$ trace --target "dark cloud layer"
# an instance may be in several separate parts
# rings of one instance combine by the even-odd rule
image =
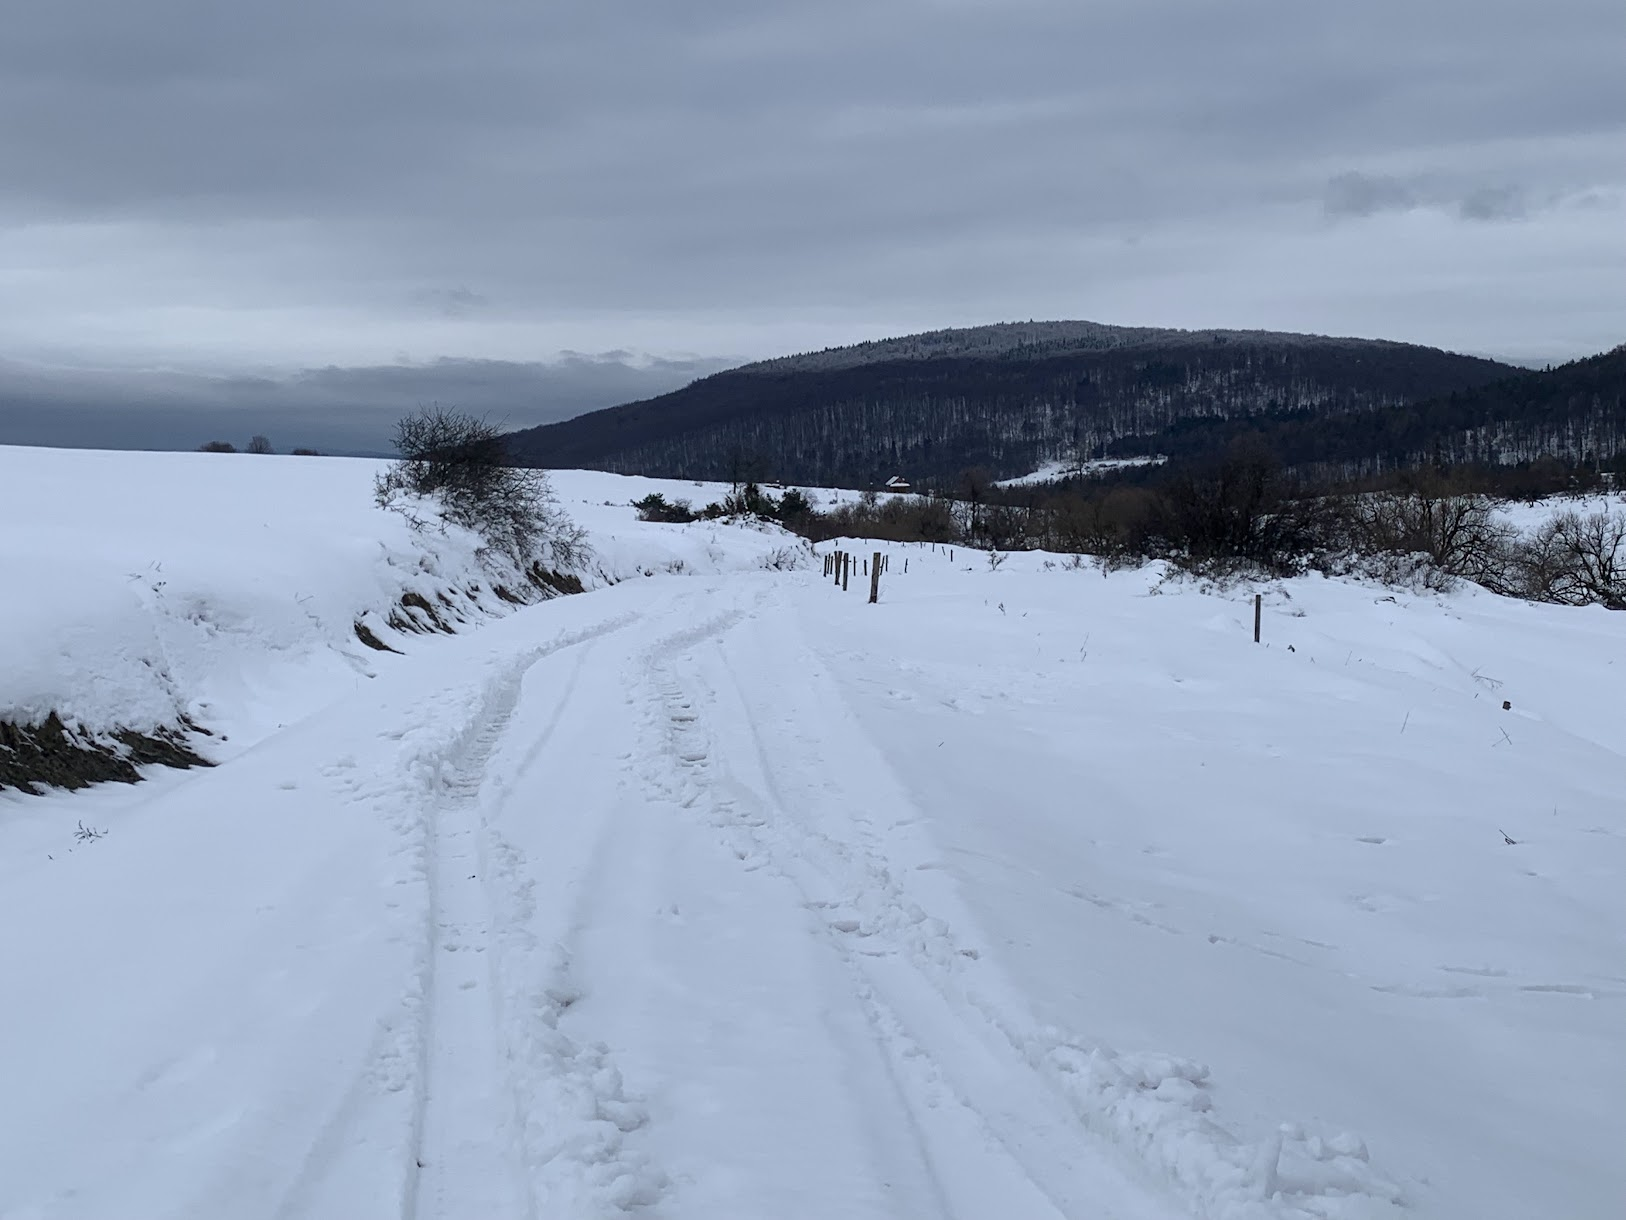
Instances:
[[[516,429],[553,421],[598,408],[663,393],[717,369],[716,361],[656,361],[634,364],[622,352],[596,356],[573,355],[547,364],[446,358],[427,365],[311,369],[285,377],[49,370],[0,362],[0,443],[147,449],[194,448],[209,440],[227,440],[241,447],[252,434],[266,435],[280,451],[301,447],[333,453],[384,453],[394,420],[422,405],[451,405]]]
[[[1336,6],[1277,0],[803,0],[768,4],[729,0],[294,0],[258,5],[192,0],[8,0],[0,57],[0,357],[206,370],[407,364],[433,370],[437,356],[547,362],[566,349],[745,358],[936,326],[1051,315],[1140,324],[1267,326],[1381,335],[1484,350],[1569,356],[1618,342],[1626,321],[1626,89],[1626,9],[1616,0],[1380,0]]]

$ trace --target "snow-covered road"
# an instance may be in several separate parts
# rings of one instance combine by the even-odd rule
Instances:
[[[908,838],[907,800],[843,714],[810,651],[772,652],[786,611],[765,579],[684,588],[639,586],[548,606],[546,640],[529,614],[486,628],[217,769],[80,802],[110,833],[6,877],[10,987],[5,1040],[9,1097],[32,1099],[0,1149],[7,1216],[591,1217],[642,1205],[677,1216],[1159,1216],[1179,1214],[1141,1185],[1047,1085],[970,986],[989,968],[953,931],[950,894],[908,882],[923,846]]]
[[[1298,643],[1265,653],[1238,631],[1245,607],[1197,594],[1147,598],[1151,578],[1051,571],[974,572],[915,551],[879,608],[801,572],[638,580],[529,609],[464,636],[435,639],[214,770],[6,805],[0,877],[6,1003],[0,1006],[0,1215],[6,1219],[600,1217],[629,1212],[672,1220],[1442,1216],[1603,1218],[1622,1178],[1606,1154],[1622,1077],[1620,927],[1609,915],[1623,844],[1613,768],[1624,742],[1572,701],[1543,708],[1551,666],[1503,648],[1498,683],[1529,674],[1524,722],[1475,699],[1476,612],[1523,614],[1487,597],[1456,614],[1378,604],[1371,591],[1324,582],[1270,622]],[[1544,801],[1522,854],[1486,835],[1526,787]],[[1363,784],[1410,794],[1424,812],[1374,807]],[[1472,746],[1485,757],[1480,775],[1450,774]],[[63,816],[106,834],[76,843]],[[1603,614],[1562,620],[1612,631]]]

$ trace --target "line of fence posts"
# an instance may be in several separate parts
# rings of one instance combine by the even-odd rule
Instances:
[[[825,556],[824,565],[824,575],[833,578],[834,583],[846,590],[851,566],[852,557],[843,551],[835,551]]]
[[[890,570],[890,553],[874,552],[869,560],[861,561],[845,551],[836,550],[823,556],[823,576],[829,578],[844,591],[848,590],[853,569],[861,564],[862,572],[870,578],[870,604],[878,603],[880,576]],[[908,561],[905,557],[904,572],[908,572]]]
[[[843,551],[834,551],[824,556],[823,575],[834,579],[844,592],[848,590],[851,570],[854,565],[854,557]],[[869,604],[878,604],[880,575],[890,569],[890,553],[874,552],[871,560],[863,562],[863,570],[870,578]],[[1262,594],[1256,593],[1254,599],[1253,639],[1256,644],[1261,642],[1262,610]],[[905,556],[903,572],[907,575],[909,559]]]
[[[825,555],[823,572],[824,576],[833,578],[843,591],[847,591],[854,557],[843,551],[836,551]],[[863,572],[870,576],[871,585],[869,601],[872,605],[878,602],[880,575],[890,569],[890,553],[874,552],[871,560],[863,562]],[[1262,594],[1256,593],[1254,599],[1253,639],[1255,643],[1261,643],[1262,611]],[[903,572],[907,575],[909,559],[905,556]]]

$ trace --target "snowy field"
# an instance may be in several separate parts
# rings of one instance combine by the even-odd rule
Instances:
[[[0,1218],[648,1217],[657,1220],[1435,1217],[1469,1220],[1618,1218],[1626,1191],[1626,820],[1625,615],[1521,604],[1470,590],[1439,598],[1315,578],[1267,586],[1262,645],[1252,643],[1252,598],[1042,557],[851,543],[892,555],[878,606],[834,588],[786,535],[723,524],[640,524],[625,503],[652,490],[705,502],[716,489],[570,471],[554,476],[563,504],[593,535],[592,593],[515,609],[495,599],[465,537],[415,534],[370,505],[370,462],[0,449],[5,595],[0,604],[0,720],[63,703],[106,726],[187,713],[215,731],[216,768],[43,797],[1,791]],[[458,635],[407,635],[381,625],[405,588],[429,597],[476,584]],[[367,614],[402,655],[363,648],[352,627]]]

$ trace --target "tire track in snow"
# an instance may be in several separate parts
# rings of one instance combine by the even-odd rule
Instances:
[[[822,911],[831,947],[842,958],[860,1006],[881,1049],[892,1087],[910,1122],[919,1156],[935,1182],[943,1215],[968,1218],[1014,1214],[1035,1217],[1164,1217],[1174,1213],[1091,1156],[1064,1109],[1004,1047],[967,1037],[961,1023],[919,979],[879,978],[853,935],[861,929],[830,900],[832,842],[812,835],[786,836],[781,802],[760,797],[732,779],[702,709],[714,699],[701,697],[701,683],[683,671],[687,656],[719,640],[748,616],[735,611],[665,639],[648,657],[650,689],[667,722],[662,736],[666,786],[679,803],[698,812],[728,834],[734,854],[747,869],[766,868],[792,882],[809,910]],[[752,725],[742,744],[756,751],[763,749],[751,713],[732,718]],[[817,766],[804,750],[797,762]],[[945,1060],[962,1066],[957,1074],[946,1069]],[[916,909],[911,921],[924,924],[926,917]]]
[[[302,1103],[303,1094],[289,1091],[285,1105],[257,1121],[244,1142],[257,1145],[298,1132],[292,1155],[257,1188],[254,1214],[285,1220],[353,1220],[360,1215],[433,1215],[420,1188],[425,1133],[434,1104],[426,1077],[432,1054],[431,1031],[445,998],[436,996],[432,973],[444,953],[432,947],[438,935],[444,940],[432,903],[474,873],[483,880],[486,870],[478,865],[455,872],[464,863],[443,848],[466,804],[478,793],[483,766],[513,711],[524,676],[541,660],[625,629],[643,616],[633,612],[557,636],[538,647],[511,654],[492,665],[485,682],[434,690],[411,706],[411,715],[377,732],[384,741],[400,743],[360,769],[355,754],[346,754],[321,770],[341,799],[371,809],[396,832],[404,868],[384,906],[407,919],[399,940],[410,955],[409,982],[393,1003],[382,1010],[351,1075],[316,1108]],[[497,1123],[482,1120],[480,1138],[502,1150],[505,1134],[511,1146],[517,1104],[498,1090]],[[455,854],[465,857],[482,842],[463,835]],[[475,913],[482,910],[479,897],[460,894],[457,900]],[[480,1012],[472,1029],[491,1028],[496,1018]],[[507,1214],[530,1214],[521,1197]],[[463,1199],[448,1214],[469,1215]],[[209,1199],[228,1189],[208,1185]],[[456,830],[467,829],[472,818],[465,815]],[[197,1214],[220,1214],[218,1208],[205,1208]]]
[[[413,1157],[415,1174],[406,1214],[409,1219],[536,1216],[513,1139],[513,1082],[507,1078],[500,1043],[492,910],[484,884],[478,800],[488,761],[517,704],[520,684],[535,657],[518,666],[488,697],[479,728],[450,769],[442,772],[443,796],[427,819],[429,943],[423,988],[426,998],[420,1046],[420,1089],[414,1121]]]
[[[526,677],[539,662],[567,648],[585,644],[559,694],[552,714],[519,763],[518,776],[536,764],[565,714],[592,645],[642,618],[633,613],[563,637],[520,657],[486,687],[477,718],[437,769],[441,795],[424,819],[428,922],[417,1035],[418,1080],[405,1218],[419,1220],[433,1217],[570,1215],[585,1220],[651,1202],[662,1184],[661,1175],[622,1145],[621,1135],[645,1121],[639,1108],[623,1096],[619,1076],[602,1046],[581,1046],[559,1031],[559,1018],[576,998],[567,960],[560,950],[545,951],[529,927],[534,911],[525,858],[498,834],[482,796],[493,754],[518,709]],[[509,785],[497,784],[499,802]]]
[[[1159,1055],[1121,1055],[1035,1023],[995,968],[923,908],[928,901],[958,912],[958,903],[942,893],[929,900],[896,859],[899,843],[887,844],[853,813],[877,801],[907,802],[890,772],[856,734],[838,751],[823,724],[847,717],[834,690],[818,708],[801,707],[784,736],[769,743],[764,732],[783,711],[783,688],[754,704],[726,653],[723,626],[708,633],[684,632],[651,660],[651,679],[671,721],[666,740],[667,766],[681,801],[732,835],[735,855],[749,867],[770,867],[793,881],[823,918],[885,1045],[920,1080],[949,1094],[1064,1215],[1158,1214],[1162,1205],[1094,1157],[1077,1189],[1075,1152],[1108,1141],[1131,1172],[1181,1196],[1201,1214],[1239,1218],[1320,1217],[1385,1214],[1402,1202],[1397,1188],[1371,1169],[1354,1137],[1322,1139],[1290,1125],[1259,1145],[1241,1142],[1208,1117],[1207,1069],[1184,1059]],[[830,686],[822,663],[804,646],[754,659],[750,673],[793,672],[803,679],[795,692]],[[720,757],[700,708],[732,701],[737,706],[725,722],[747,725],[756,758]],[[1118,1194],[1109,1201],[1098,1192],[1116,1177]],[[1053,1123],[1057,1101],[1066,1111],[1060,1126]],[[742,781],[736,761],[755,774]],[[719,675],[708,689],[704,674]]]
[[[623,1137],[648,1123],[642,1103],[628,1095],[607,1046],[574,1039],[561,1028],[561,1021],[580,997],[559,915],[576,907],[587,867],[611,828],[607,819],[578,808],[524,811],[563,816],[552,824],[547,861],[534,863],[502,835],[500,822],[528,774],[545,758],[567,713],[576,710],[574,694],[588,656],[582,653],[557,695],[553,710],[509,775],[493,777],[494,797],[481,810],[481,877],[497,921],[492,942],[498,1014],[512,1086],[513,1122],[533,1211],[585,1220],[617,1216],[657,1201],[666,1186],[666,1176]],[[544,935],[538,936],[537,892],[540,882],[553,900]]]
[[[643,618],[636,611],[570,632],[498,663],[481,686],[437,694],[423,702],[417,722],[383,734],[404,743],[369,794],[372,804],[397,825],[411,866],[401,883],[419,888],[423,912],[415,973],[396,1011],[382,1015],[374,1053],[361,1083],[370,1096],[404,1095],[407,1100],[396,1212],[407,1220],[444,1216],[535,1216],[520,1131],[521,1094],[506,1066],[515,1036],[504,1024],[498,998],[498,906],[487,886],[485,826],[478,804],[488,762],[518,706],[524,678],[541,660],[623,630]],[[345,1195],[343,1158],[327,1149],[355,1142],[368,1106],[345,1101],[317,1136],[302,1171],[284,1196],[281,1215],[344,1214],[333,1209]],[[447,713],[460,697],[468,710],[461,718]],[[460,1133],[459,1123],[474,1123],[472,1134]]]

